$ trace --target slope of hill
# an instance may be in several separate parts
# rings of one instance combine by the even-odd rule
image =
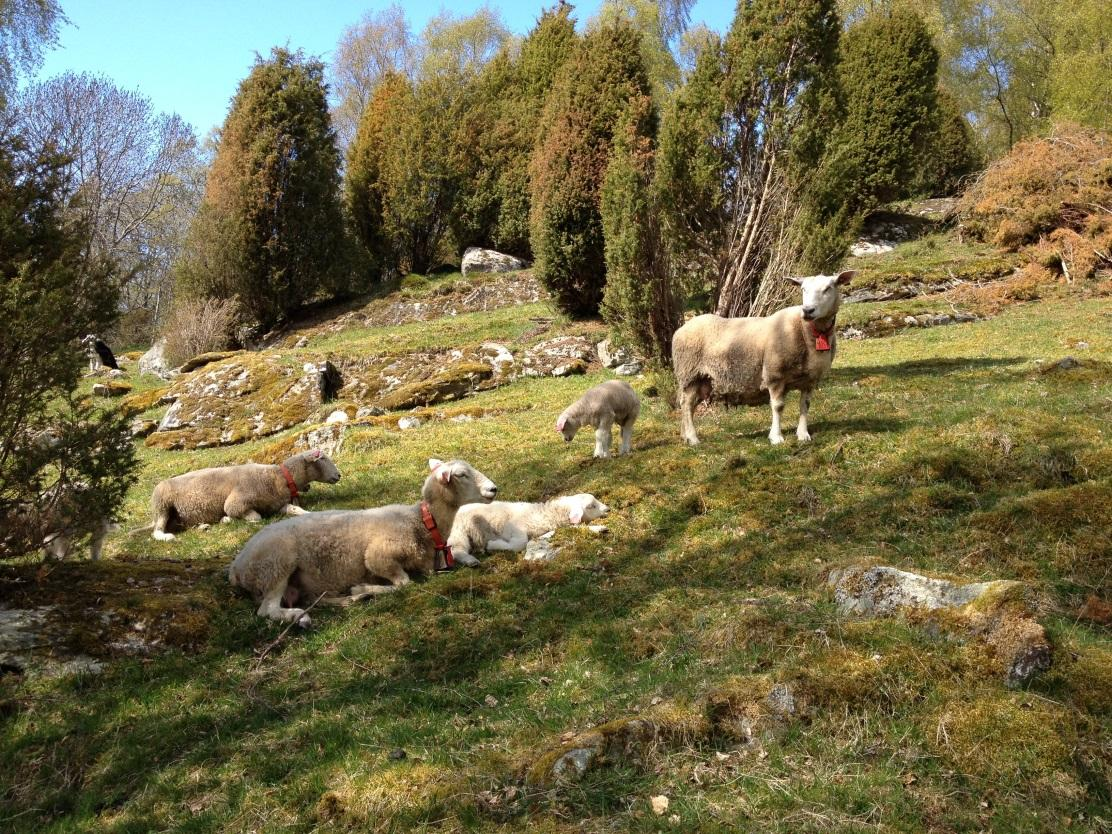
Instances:
[[[423,371],[399,386],[437,375],[430,361],[483,363],[481,345],[498,341],[522,372],[485,376],[420,409],[421,426],[399,431],[400,411],[370,412],[380,391],[307,407],[302,424],[236,444],[172,449],[141,444],[142,471],[120,519],[128,530],[145,523],[150,489],[163,476],[197,467],[281,456],[338,406],[351,414],[343,427],[325,427],[344,479],[307,495],[309,510],[415,500],[429,456],[466,458],[498,483],[501,498],[529,500],[588,490],[612,505],[608,536],[562,529],[553,561],[533,564],[505,552],[485,557],[481,569],[441,574],[358,608],[315,611],[312,631],[284,633],[226,585],[222,570],[255,528],[242,522],[187,532],[170,544],[119,533],[109,539],[106,562],[0,569],[0,605],[21,611],[36,666],[7,665],[0,679],[0,821],[11,831],[738,831],[1101,831],[1112,825],[1112,643],[1109,639],[1112,361],[1112,311],[1105,283],[1040,288],[1036,304],[1009,289],[1010,276],[986,265],[980,280],[846,306],[841,324],[881,338],[845,339],[812,408],[813,444],[767,445],[768,409],[711,410],[701,416],[701,447],[685,449],[658,379],[634,380],[645,402],[631,457],[594,462],[586,436],[566,446],[551,428],[566,403],[609,373],[578,355],[565,376],[523,372],[525,356],[547,342],[602,339],[598,324],[566,322],[539,296],[510,296],[472,311],[443,302],[475,291],[448,279],[334,318],[319,317],[251,359],[300,367],[329,358],[347,374],[410,355]],[[991,610],[1009,628],[1014,616],[1035,617],[1048,634],[1054,664],[1028,682],[1009,686],[982,611],[873,617],[843,614],[827,584],[833,570],[880,564],[962,581],[1009,579],[1024,583]],[[897,248],[864,284],[875,293],[922,281],[922,267],[899,266],[932,251],[920,241]],[[143,417],[159,419],[167,408],[150,380],[134,380]],[[415,322],[402,308],[436,301],[436,319]],[[992,259],[999,255],[970,248],[947,261]],[[947,327],[906,321],[948,314]],[[11,617],[0,622],[0,637],[18,630]]]

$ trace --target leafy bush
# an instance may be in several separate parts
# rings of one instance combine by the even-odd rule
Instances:
[[[165,353],[170,366],[177,366],[202,353],[225,350],[234,343],[234,331],[239,318],[237,304],[232,300],[184,298],[177,300],[164,328],[163,335],[166,341]]]

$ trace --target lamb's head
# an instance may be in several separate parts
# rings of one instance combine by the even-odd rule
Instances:
[[[574,438],[580,427],[579,423],[576,419],[565,414],[561,414],[556,423],[556,431],[562,434],[565,442],[571,442]]]
[[[802,297],[803,319],[807,321],[828,319],[836,314],[841,304],[841,288],[847,286],[855,274],[855,270],[848,270],[836,275],[818,275],[801,278],[788,277],[788,279],[802,288]]]
[[[585,493],[562,497],[556,500],[567,510],[569,521],[574,525],[590,522],[607,515],[609,511],[609,507],[596,499],[593,495]]]
[[[340,472],[332,460],[319,449],[312,449],[301,454],[302,458],[311,481],[334,484],[340,480]]]
[[[468,503],[489,503],[497,494],[498,488],[489,478],[466,462],[461,460],[444,461],[437,459],[430,459],[428,463],[431,473],[426,480],[422,495],[428,500],[431,492],[438,492],[441,499],[452,506],[458,507]]]

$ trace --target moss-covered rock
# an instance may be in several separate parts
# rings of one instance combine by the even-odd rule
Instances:
[[[162,400],[168,390],[168,386],[163,386],[129,394],[120,401],[118,408],[126,416],[136,416],[161,404]]]
[[[163,449],[195,448],[233,444],[270,435],[304,422],[320,407],[320,394],[315,373],[284,363],[278,355],[242,353],[212,363],[177,380],[166,393],[176,399],[163,418],[157,431],[147,438],[146,446]]]
[[[194,357],[182,364],[178,370],[183,374],[188,373],[210,364],[224,360],[230,357],[244,353],[241,351],[218,351],[214,352],[207,352]]]
[[[493,368],[488,364],[476,362],[459,362],[426,379],[405,386],[380,399],[377,404],[387,410],[398,410],[417,407],[425,407],[437,403],[459,399],[477,389],[480,383],[491,378],[494,374]]]

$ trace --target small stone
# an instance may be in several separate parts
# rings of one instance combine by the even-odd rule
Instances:
[[[377,406],[373,406],[367,407],[365,406],[358,409],[355,416],[357,421],[368,417],[381,416],[385,414],[385,410]]]
[[[130,424],[130,433],[133,438],[142,438],[146,437],[155,431],[158,426],[158,422],[153,420],[137,419]]]
[[[1057,362],[1054,367],[1060,370],[1072,370],[1081,367],[1081,363],[1072,356],[1067,356]]]
[[[548,539],[540,538],[528,541],[523,559],[527,561],[551,561],[559,551],[559,548],[554,548]]]
[[[920,322],[916,318],[912,316],[906,316],[903,321],[904,324],[910,327],[915,327],[919,326]]]
[[[396,748],[389,751],[387,755],[387,758],[392,761],[400,761],[407,758],[407,754],[405,750],[400,748]]]
[[[293,345],[294,349],[300,349],[305,348],[308,344],[309,340],[308,336],[302,336]]]
[[[642,372],[643,368],[642,364],[637,361],[633,361],[617,366],[614,370],[615,374],[622,376],[633,376]]]
[[[1078,350],[1085,350],[1089,348],[1089,343],[1085,341],[1078,341],[1075,346]]]
[[[582,361],[577,360],[575,361],[561,364],[554,367],[551,373],[552,377],[563,377],[585,373],[586,367]]]
[[[731,757],[729,753],[725,753],[720,751],[716,751],[715,756],[718,762],[723,762],[728,761]]]
[[[207,530],[211,528],[211,524],[207,523],[202,523],[197,525],[195,529],[202,532]]]
[[[329,415],[325,422],[328,424],[348,422],[349,418],[347,414],[344,410],[337,409],[330,414]]]
[[[554,682],[551,678],[546,676],[542,676],[539,680],[540,683],[545,686],[549,686]]]
[[[398,428],[402,430],[406,430],[418,428],[421,424],[420,418],[410,416],[399,418],[398,424]]]
[[[658,816],[662,816],[667,812],[669,805],[669,800],[667,796],[661,795],[650,798],[650,804],[654,814]]]
[[[944,314],[938,314],[930,317],[929,321],[932,326],[941,326],[950,324],[953,320],[951,316]]]
[[[599,535],[604,535],[609,533],[609,528],[605,525],[588,525],[588,529],[592,534]]]

